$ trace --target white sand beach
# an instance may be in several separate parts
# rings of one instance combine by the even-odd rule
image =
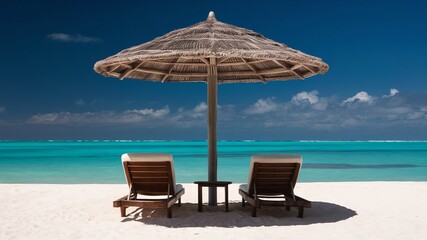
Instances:
[[[427,235],[427,182],[374,182],[334,183],[299,183],[296,188],[297,194],[313,202],[311,209],[306,209],[304,219],[296,218],[296,208],[287,213],[284,208],[264,207],[258,211],[258,218],[252,218],[249,207],[243,208],[237,191],[238,185],[234,183],[230,188],[230,212],[226,213],[223,206],[213,207],[205,207],[203,212],[197,212],[197,187],[192,184],[185,184],[186,192],[182,199],[183,203],[181,207],[173,206],[173,219],[166,218],[166,210],[156,210],[129,208],[127,217],[121,218],[119,208],[112,208],[112,202],[127,193],[126,184],[106,185],[92,184],[66,185],[42,184],[0,184],[0,203],[2,207],[0,214],[0,239],[165,239],[169,238],[182,239],[272,239],[425,239]],[[218,201],[223,202],[223,189],[219,188]]]

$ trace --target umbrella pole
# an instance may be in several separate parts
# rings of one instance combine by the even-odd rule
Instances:
[[[217,181],[217,90],[218,86],[217,71],[217,65],[215,57],[209,57],[209,64],[207,81],[208,87],[208,143],[208,181],[214,182]],[[217,206],[217,191],[216,187],[209,187],[209,206]]]

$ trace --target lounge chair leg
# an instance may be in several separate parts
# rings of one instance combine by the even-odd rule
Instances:
[[[178,206],[181,207],[181,198],[179,198],[178,201]]]
[[[252,217],[256,217],[256,210],[257,208],[256,207],[252,207]]]
[[[299,218],[303,218],[304,212],[304,207],[298,207],[298,216]]]
[[[126,207],[120,207],[121,215],[121,217],[125,217],[126,215]]]
[[[242,207],[245,207],[245,201],[243,197],[242,200]]]
[[[286,206],[285,209],[286,207],[286,211],[290,211],[290,206]]]
[[[168,208],[167,209],[167,218],[172,218],[172,208],[170,207]]]

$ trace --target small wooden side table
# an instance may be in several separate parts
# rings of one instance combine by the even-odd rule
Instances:
[[[193,183],[198,185],[198,211],[201,212],[203,211],[202,206],[202,201],[203,203],[202,196],[202,188],[205,187],[224,187],[225,189],[225,209],[227,213],[228,211],[228,185],[232,183],[233,182],[227,181],[218,181],[214,182],[204,181],[196,181]]]

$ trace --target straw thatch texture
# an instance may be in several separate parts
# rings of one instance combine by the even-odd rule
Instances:
[[[176,30],[143,44],[123,50],[117,54],[95,64],[95,71],[105,76],[117,77],[121,79],[128,78],[167,82],[200,81],[207,81],[207,75],[210,57],[215,57],[218,68],[218,83],[245,82],[263,82],[271,80],[280,80],[301,79],[324,73],[328,70],[328,66],[320,59],[290,48],[283,44],[275,42],[253,31],[220,22],[216,20],[214,15],[211,11],[207,20],[186,28]]]

